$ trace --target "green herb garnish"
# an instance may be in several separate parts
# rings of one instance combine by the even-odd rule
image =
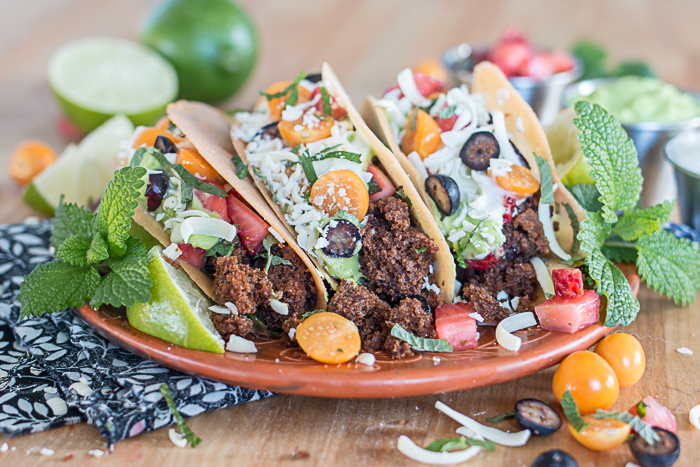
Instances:
[[[396,191],[393,196],[405,202],[409,207],[410,208],[412,207],[412,203],[411,201],[405,194],[402,187],[399,187]]]
[[[549,204],[554,204],[553,187],[553,183],[550,163],[535,153],[534,156],[535,156],[540,176],[540,191],[541,195],[540,199],[540,203]]]
[[[202,440],[196,435],[195,435],[186,424],[183,418],[179,412],[172,397],[171,393],[167,384],[164,383],[160,385],[159,389],[172,413],[183,435],[190,445],[194,448],[201,443]]]
[[[253,314],[248,312],[245,316],[252,320],[256,326],[261,330],[270,335],[277,336],[281,333],[275,331],[269,330],[265,324],[258,318]]]
[[[379,184],[378,184],[374,178],[372,178],[368,185],[368,191],[369,195],[372,195],[378,193],[382,191],[382,189]]]
[[[439,112],[439,117],[442,119],[447,119],[455,115],[456,105],[446,107]]]
[[[508,412],[502,413],[497,415],[493,417],[486,418],[485,420],[492,423],[498,423],[506,419],[514,418],[515,415],[513,410]]]
[[[416,253],[422,253],[426,251],[427,249],[427,247],[422,247],[424,248],[414,249]]]
[[[577,237],[576,233],[578,233],[580,229],[580,225],[577,217],[571,205],[567,203],[562,203],[565,209],[569,218],[574,234],[571,249],[571,253],[577,253],[580,247],[580,243]]]
[[[303,313],[301,318],[304,320],[311,316],[312,315],[319,313],[325,312],[325,310],[323,310],[317,309],[319,310],[315,310]]]
[[[321,95],[323,110],[324,113],[329,116],[332,116],[332,109],[330,99],[330,97],[325,87],[321,87],[320,89],[321,91]]]
[[[434,441],[425,447],[426,450],[436,452],[444,452],[458,449],[463,450],[468,448],[471,446],[479,446],[484,447],[492,451],[495,450],[496,446],[493,442],[486,440],[478,440],[461,436],[460,437],[441,439]]]
[[[129,166],[134,167],[138,167],[142,161],[144,156],[147,152],[146,148],[142,147],[138,149],[137,149],[132,158],[129,164]]]
[[[281,98],[285,96],[289,93],[289,97],[284,105],[294,106],[298,99],[298,86],[301,81],[306,77],[305,71],[302,71],[287,88],[277,93],[269,94],[264,92],[260,92],[260,96],[265,96],[268,101],[275,99]]]
[[[453,352],[453,347],[444,339],[430,339],[418,337],[411,334],[398,324],[394,324],[391,330],[391,335],[403,341],[408,343],[413,347],[419,350],[438,352]]]
[[[236,173],[239,179],[242,180],[246,178],[248,166],[244,164],[240,156],[236,152],[232,157],[232,161],[236,169]]]
[[[263,241],[263,246],[266,252],[264,254],[267,258],[267,262],[265,267],[265,271],[268,272],[270,267],[274,265],[287,265],[295,269],[290,261],[272,254],[271,251],[272,246],[278,243],[275,237],[270,233]]]
[[[411,124],[411,131],[416,131],[416,122],[418,113],[420,109],[419,108],[415,108],[412,116],[410,126]]]
[[[577,408],[576,403],[568,389],[563,395],[561,403],[565,415],[568,421],[576,431],[580,433],[585,427],[590,426],[583,419],[580,414]]]
[[[256,176],[264,182],[272,196],[272,200],[275,202],[279,201],[273,189],[273,187],[271,183],[262,173],[258,168],[253,168],[254,172]]]
[[[222,241],[216,244],[208,250],[205,255],[205,258],[210,256],[217,257],[226,257],[230,256],[233,252],[238,241],[236,238],[233,243]]]
[[[603,205],[599,200],[600,194],[595,185],[582,183],[567,188],[581,206],[586,210],[596,212],[601,210]]]
[[[636,417],[629,412],[622,412],[606,411],[599,409],[597,409],[595,414],[591,416],[597,419],[612,419],[619,420],[627,424],[643,438],[648,444],[653,445],[661,439],[651,425],[641,420],[639,413]],[[643,414],[646,414],[645,409]]]
[[[95,308],[106,303],[116,307],[131,306],[136,302],[149,302],[151,283],[147,263],[146,248],[142,241],[129,235],[132,217],[136,208],[146,169],[139,167],[124,167],[117,172],[105,191],[97,215],[72,203],[66,204],[61,197],[56,213],[51,243],[56,249],[56,260],[38,266],[25,278],[20,287],[19,299],[23,318],[83,306],[87,300]]]
[[[313,186],[317,180],[317,175],[314,168],[312,159],[309,154],[307,149],[303,154],[299,154],[299,162],[303,170],[308,181],[310,187],[314,187]]]
[[[184,181],[196,189],[218,197],[225,198],[228,196],[225,190],[215,185],[210,184],[198,178],[185,169],[181,164],[175,164],[172,168],[180,177]]]
[[[332,158],[341,158],[346,159],[352,162],[359,163],[361,162],[361,155],[359,154],[346,151],[335,151],[329,152],[322,154],[320,153],[316,155],[316,160],[322,160]],[[317,156],[321,155],[321,158]]]

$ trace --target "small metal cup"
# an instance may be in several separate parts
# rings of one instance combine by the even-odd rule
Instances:
[[[577,61],[574,69],[553,75],[546,80],[540,81],[527,77],[513,77],[509,79],[511,83],[524,99],[528,102],[545,126],[554,121],[560,109],[562,95],[567,86],[576,81],[582,72],[580,66]],[[488,47],[479,45],[472,46],[466,42],[446,50],[442,57],[443,63],[455,79],[462,83],[471,84],[471,73],[474,63],[473,56],[483,56]]]
[[[676,158],[679,153],[686,144],[690,144],[700,147],[700,131],[695,130],[679,134],[673,138],[665,145],[664,152],[664,156],[674,169],[678,195],[678,201],[681,213],[683,223],[694,228],[695,232],[700,234],[700,175],[693,172],[679,165]]]
[[[675,136],[683,132],[700,128],[700,116],[692,119],[676,123],[644,122],[622,125],[636,147],[640,164],[645,181],[642,196],[642,204],[647,207],[668,199],[674,199],[676,190],[672,175],[672,168],[664,159],[663,154],[665,145]],[[562,106],[567,107],[574,103],[576,96],[587,96],[593,93],[599,87],[612,84],[619,78],[603,78],[580,81],[567,87],[563,94]],[[698,94],[690,92],[694,97],[700,101]]]

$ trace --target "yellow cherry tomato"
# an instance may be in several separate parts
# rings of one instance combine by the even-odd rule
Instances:
[[[644,373],[646,364],[644,351],[640,343],[634,336],[623,333],[616,333],[603,338],[596,347],[595,352],[599,355],[611,366],[615,373],[620,387],[625,388],[631,386],[640,380]]]
[[[30,182],[35,177],[50,165],[56,162],[57,156],[54,150],[48,145],[40,141],[32,140],[24,142],[17,146],[11,158],[9,166],[9,173],[11,178],[19,184],[24,185]]]
[[[361,221],[367,213],[369,202],[369,192],[363,180],[353,171],[347,169],[343,169],[329,172],[319,177],[312,187],[309,199],[314,206],[321,209],[330,217],[334,216],[338,211],[345,210],[354,215]]]
[[[586,351],[579,351],[568,356],[563,360],[554,374],[553,383],[553,391],[556,398],[561,402],[564,392],[570,391],[581,414],[588,414],[595,413],[596,409],[608,410],[615,402],[619,394],[619,385],[614,371],[606,361],[594,352]]]
[[[300,346],[310,357],[319,362],[333,364],[343,363],[351,360],[359,353],[361,346],[359,331],[353,322],[337,314],[328,312],[312,314],[296,328],[296,339]]]
[[[589,425],[584,427],[581,432],[577,432],[570,423],[568,426],[569,430],[573,437],[582,445],[590,449],[599,451],[610,450],[622,444],[626,440],[629,435],[631,430],[630,426],[619,420],[607,419],[597,419],[589,415],[581,417]]]

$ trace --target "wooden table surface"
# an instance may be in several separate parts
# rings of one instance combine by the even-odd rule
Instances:
[[[665,80],[700,91],[700,3],[685,1],[620,0],[574,1],[357,1],[277,1],[249,0],[242,2],[259,27],[261,42],[259,65],[245,89],[224,107],[247,107],[268,83],[295,75],[301,70],[317,70],[323,60],[330,62],[357,103],[369,93],[380,94],[402,68],[424,57],[437,57],[446,48],[462,41],[493,41],[509,24],[520,26],[534,43],[552,47],[568,47],[579,37],[593,37],[607,47],[612,57],[645,57]],[[16,450],[0,455],[1,465],[37,465],[61,461],[68,465],[277,465],[324,466],[417,465],[396,451],[396,439],[404,433],[421,445],[453,434],[458,425],[432,408],[437,399],[479,420],[511,409],[517,400],[528,396],[554,402],[551,386],[553,368],[518,380],[490,387],[441,395],[399,399],[335,400],[282,395],[261,401],[196,416],[188,424],[204,441],[196,450],[175,448],[168,439],[166,428],[118,443],[112,455],[98,459],[88,456],[88,450],[106,448],[97,430],[85,423],[18,438],[0,437]],[[45,80],[48,57],[63,43],[83,36],[102,35],[134,38],[153,0],[0,0],[0,167],[6,167],[12,148],[24,138],[41,138],[61,151],[66,144],[54,130],[59,111]],[[622,391],[614,408],[622,411],[648,394],[675,412],[683,451],[677,465],[700,466],[700,432],[688,423],[688,410],[700,402],[700,365],[696,355],[682,355],[675,350],[681,345],[700,353],[696,332],[700,321],[700,303],[680,308],[643,287],[640,293],[641,314],[625,331],[638,334],[647,356],[647,371],[640,383]],[[570,452],[582,466],[623,466],[633,459],[626,445],[601,454],[585,449],[564,428],[552,436],[532,439],[524,448],[499,447],[492,453],[483,453],[465,465],[528,466],[541,451],[557,448]],[[17,222],[32,214],[20,201],[20,189],[11,182],[5,170],[0,170],[0,222]],[[40,457],[37,451],[44,446],[57,452],[52,458]]]

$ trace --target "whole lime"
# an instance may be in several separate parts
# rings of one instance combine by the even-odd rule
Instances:
[[[170,61],[175,67],[180,83],[179,98],[217,103],[231,96],[240,88],[251,73],[255,65],[258,51],[257,33],[247,14],[230,0],[168,0],[159,5],[146,21],[140,39],[142,43],[155,49]]]

